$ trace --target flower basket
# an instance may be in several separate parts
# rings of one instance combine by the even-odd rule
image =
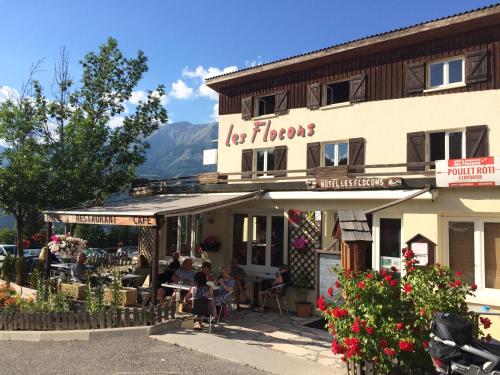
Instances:
[[[86,241],[80,238],[63,235],[53,235],[50,242],[48,244],[49,249],[52,253],[74,257],[78,256],[82,252],[86,245]]]
[[[125,287],[120,290],[121,296],[121,305],[124,306],[132,306],[136,305],[137,301],[137,289],[135,288],[129,288]],[[112,290],[108,288],[107,287],[104,291],[104,302],[107,304],[111,304],[113,299],[112,295]]]
[[[201,249],[204,251],[210,252],[214,252],[220,250],[221,244],[217,239],[217,238],[213,236],[209,236],[201,243],[200,244]]]
[[[83,300],[85,296],[85,294],[86,284],[78,283],[61,283],[60,287],[60,291],[62,295],[69,297],[76,300]]]

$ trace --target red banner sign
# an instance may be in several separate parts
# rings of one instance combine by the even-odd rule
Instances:
[[[500,186],[500,157],[493,156],[485,157],[464,159],[442,160],[436,161],[436,185],[439,187],[469,187],[492,186]]]

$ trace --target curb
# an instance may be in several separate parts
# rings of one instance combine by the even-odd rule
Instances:
[[[32,342],[55,341],[92,341],[106,338],[121,337],[148,337],[153,334],[160,334],[169,329],[180,327],[180,322],[176,320],[171,320],[152,326],[129,327],[117,328],[94,329],[84,330],[66,330],[44,331],[0,331],[0,341],[28,341]]]

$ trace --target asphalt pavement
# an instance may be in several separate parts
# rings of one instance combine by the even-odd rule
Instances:
[[[152,339],[144,338],[128,337],[130,338],[110,338],[84,342],[40,342],[0,341],[0,374],[28,374],[32,375],[51,374],[69,374],[73,375],[94,374],[114,374],[118,375],[139,374],[187,375],[194,374],[198,375],[211,374],[238,375],[267,375],[267,373],[233,362],[224,360],[181,347]]]

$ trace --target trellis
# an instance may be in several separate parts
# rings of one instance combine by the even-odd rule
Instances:
[[[315,288],[316,270],[316,259],[315,250],[321,248],[321,224],[316,223],[314,216],[314,212],[301,212],[298,217],[301,218],[296,222],[289,221],[288,237],[289,257],[289,267],[292,285],[298,285],[303,284],[301,277],[307,277],[307,286],[310,290]],[[294,244],[297,239],[303,239],[305,243],[302,249],[295,248]]]
[[[155,242],[155,235],[154,228],[150,227],[139,227],[139,243],[138,250],[139,254],[145,255],[147,259],[151,260]]]

